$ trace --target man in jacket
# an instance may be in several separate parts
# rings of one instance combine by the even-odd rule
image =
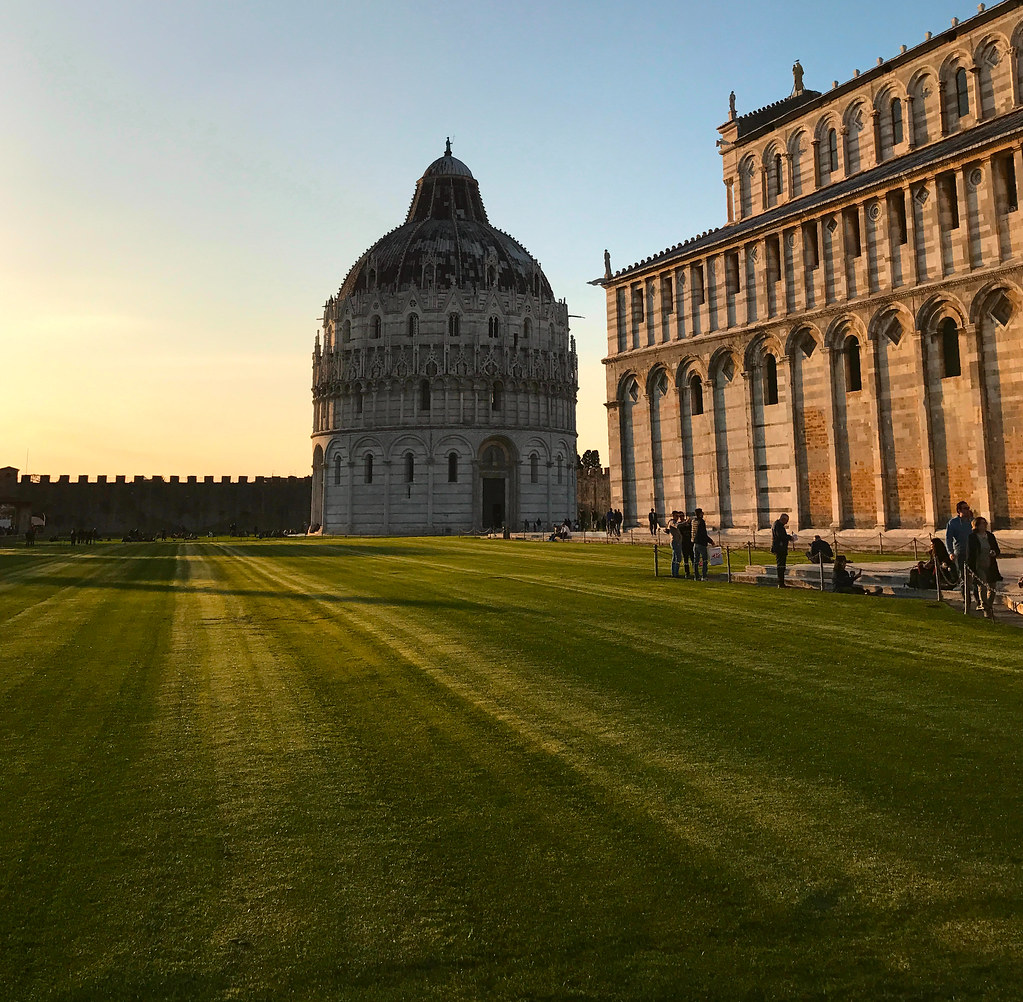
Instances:
[[[696,508],[692,525],[693,531],[694,557],[693,565],[694,577],[697,581],[701,580],[701,563],[702,565],[702,580],[707,581],[709,559],[708,548],[713,542],[707,530],[702,508]]]
[[[790,516],[786,513],[782,513],[772,526],[772,544],[771,551],[776,557],[777,584],[780,589],[786,587],[785,579],[787,558],[790,543],[796,538],[788,533],[787,528]]]

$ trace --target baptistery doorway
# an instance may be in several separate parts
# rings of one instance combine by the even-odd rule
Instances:
[[[480,446],[478,465],[478,512],[477,527],[482,530],[500,531],[503,527],[513,525],[516,515],[514,502],[514,458],[511,444],[504,440],[489,439]]]

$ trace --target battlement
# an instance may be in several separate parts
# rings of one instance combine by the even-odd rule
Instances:
[[[47,533],[64,533],[75,527],[94,527],[104,534],[119,535],[132,529],[144,532],[182,531],[195,533],[284,529],[303,531],[308,524],[312,477],[201,475],[171,476],[59,474],[20,474],[14,466],[0,468],[0,505],[16,511],[20,527],[33,515],[43,518]]]
[[[19,470],[12,468],[5,468],[14,472],[11,478],[22,484],[73,484],[83,485],[134,484],[167,485],[209,484],[230,485],[263,484],[283,484],[299,482],[310,478],[271,476],[254,476],[240,475],[234,478],[228,475],[218,477],[209,475],[197,476],[156,476],[146,477],[142,475],[116,475],[112,477],[105,475],[97,475],[93,478],[86,474],[81,474],[74,477],[65,474],[54,477],[48,474],[19,474]]]

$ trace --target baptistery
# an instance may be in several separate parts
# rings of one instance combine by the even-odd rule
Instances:
[[[418,182],[405,222],[381,238],[355,262],[336,294],[327,299],[313,354],[313,449],[312,528],[327,534],[385,535],[444,534],[544,526],[575,516],[577,358],[565,301],[556,299],[540,265],[518,241],[490,224],[476,180],[467,166],[452,155],[449,141],[444,154],[430,165]]]

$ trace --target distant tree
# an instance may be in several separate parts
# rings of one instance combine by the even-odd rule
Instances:
[[[590,450],[585,450],[580,458],[579,463],[580,468],[585,469],[592,469],[601,470],[601,464],[599,451],[595,449]]]

